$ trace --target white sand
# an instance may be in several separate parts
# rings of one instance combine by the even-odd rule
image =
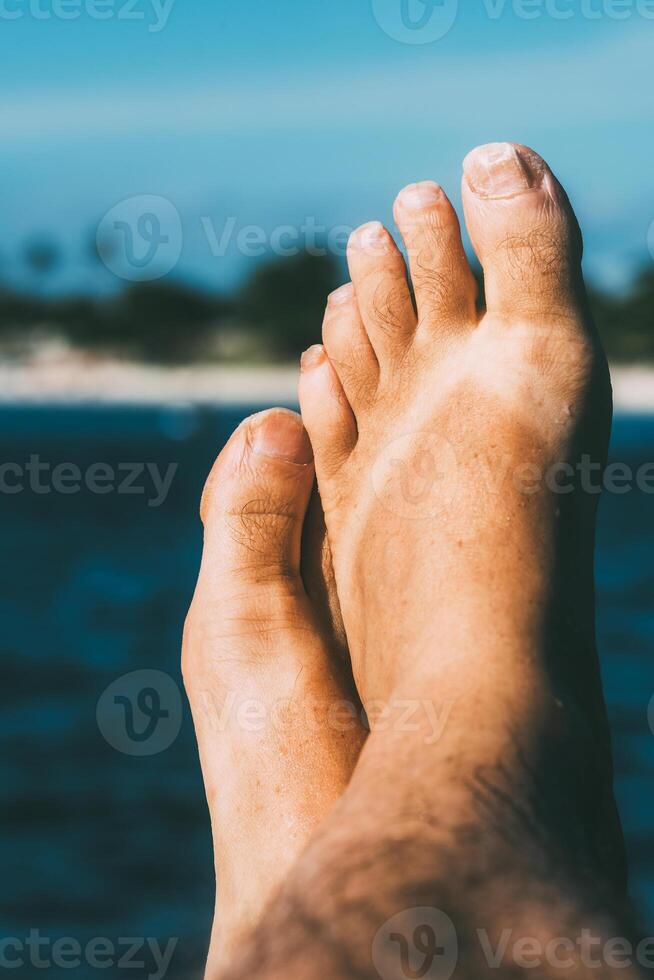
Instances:
[[[654,412],[654,365],[642,366],[633,366],[614,366],[611,370],[614,393],[614,402],[617,410],[628,412]]]
[[[75,361],[69,359],[58,363],[9,364],[0,361],[0,403],[77,403],[82,402],[136,404],[181,403],[272,405],[278,403],[295,403],[297,396],[297,367],[249,367],[201,366],[168,368],[115,361]]]
[[[291,404],[296,401],[297,366],[202,366],[167,368],[92,358],[66,351],[51,351],[25,363],[0,361],[0,403],[78,403],[82,402],[135,404],[184,403],[268,405]],[[612,370],[616,410],[634,412],[654,412],[654,366],[616,366]]]

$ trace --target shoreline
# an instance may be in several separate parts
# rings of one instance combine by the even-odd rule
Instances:
[[[53,361],[37,359],[26,363],[0,362],[0,405],[23,404],[93,404],[154,405],[158,404],[199,405],[234,405],[265,406],[277,404],[296,404],[298,365],[262,366],[210,366],[166,367],[118,361],[67,359]],[[654,365],[611,365],[616,410],[623,412],[654,412]]]

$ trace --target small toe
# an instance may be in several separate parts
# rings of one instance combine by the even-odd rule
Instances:
[[[387,365],[401,359],[413,339],[417,321],[408,283],[405,262],[392,237],[380,222],[371,222],[357,229],[350,237],[347,253],[350,275],[354,286],[361,317],[383,374]]]
[[[299,388],[299,398],[303,421],[309,434],[314,453],[319,485],[322,479],[330,479],[335,476],[354,448],[358,437],[356,420],[337,373],[331,363],[323,346],[315,344],[302,355]]]
[[[379,365],[360,315],[353,284],[348,282],[329,296],[323,324],[323,342],[331,363],[339,378],[346,396],[355,414],[372,401],[378,383]]]
[[[431,180],[405,187],[397,197],[394,208],[395,219],[405,243],[409,260],[409,266],[416,302],[420,329],[424,327],[432,333],[473,326],[476,322],[476,284],[463,247],[459,222],[455,210],[440,186]]]
[[[510,319],[520,318],[540,323],[559,317],[568,317],[579,310],[583,287],[581,272],[581,233],[567,196],[543,159],[532,150],[519,144],[499,143],[480,147],[470,153],[464,162],[463,197],[467,226],[474,248],[483,267],[488,314]]]

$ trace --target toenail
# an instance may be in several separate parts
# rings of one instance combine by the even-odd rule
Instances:
[[[354,235],[355,242],[359,249],[372,252],[380,249],[385,249],[388,245],[389,237],[387,232],[381,222],[374,221],[360,227]]]
[[[468,185],[479,196],[492,199],[505,198],[520,194],[540,185],[545,172],[544,162],[533,151],[524,151],[509,143],[494,143],[478,148],[468,155],[464,162],[464,172]]]
[[[402,190],[398,196],[398,201],[406,210],[419,211],[428,210],[438,205],[443,200],[443,192],[439,185],[433,181],[425,181],[409,185]]]
[[[352,301],[354,297],[354,285],[350,282],[340,287],[328,295],[328,304],[334,306],[343,305]]]
[[[281,412],[265,413],[260,422],[256,423],[252,440],[252,450],[255,454],[284,460],[290,462],[301,464],[308,464],[313,458],[313,453],[308,436],[300,418],[292,412]]]
[[[319,366],[326,358],[324,347],[321,345],[313,345],[301,354],[300,366],[303,371]]]

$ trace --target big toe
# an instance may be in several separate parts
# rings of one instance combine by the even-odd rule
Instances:
[[[583,291],[581,273],[581,236],[577,222],[565,192],[544,160],[528,147],[511,143],[495,143],[479,147],[471,152],[464,161],[463,200],[469,235],[484,271],[488,313],[509,318],[518,316],[541,321],[550,316],[569,316],[577,311]]]
[[[226,582],[238,590],[244,583],[252,587],[278,581],[299,585],[302,528],[314,480],[313,453],[307,433],[299,416],[285,409],[273,409],[250,417],[241,424],[218,457],[205,486],[201,507],[205,536],[200,582],[218,586],[223,593]]]

